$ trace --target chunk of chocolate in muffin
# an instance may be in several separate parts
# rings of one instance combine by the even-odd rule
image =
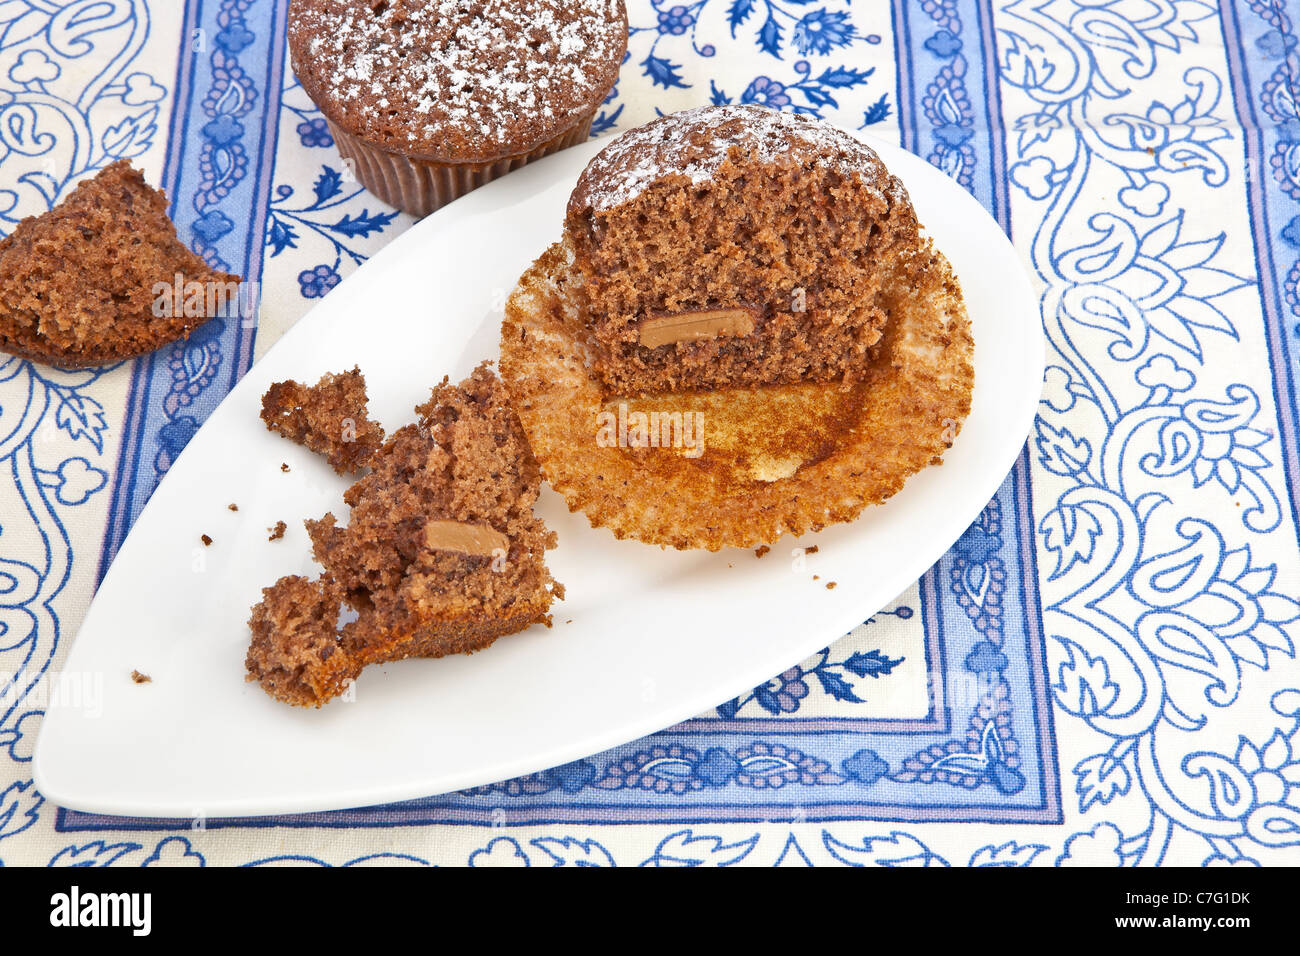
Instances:
[[[108,364],[148,353],[186,334],[237,300],[240,277],[213,270],[181,242],[167,213],[168,202],[164,193],[149,186],[127,160],[119,160],[78,185],[66,199],[45,214],[22,220],[9,236],[0,241],[0,350],[61,368],[79,368]]]
[[[326,570],[314,592],[288,586],[291,601],[327,596],[332,607],[316,607],[305,613],[318,623],[312,643],[300,639],[301,626],[279,636],[272,626],[271,639],[284,654],[301,660],[313,676],[326,622],[336,619],[345,602],[356,615],[338,631],[339,650],[351,668],[414,657],[436,657],[479,650],[504,636],[541,622],[550,627],[549,606],[564,591],[545,568],[545,551],[556,544],[555,536],[532,511],[540,489],[540,472],[499,379],[485,363],[458,386],[444,381],[417,410],[421,420],[396,431],[370,461],[371,470],[343,495],[352,512],[345,527],[331,514],[306,524],[316,558]],[[274,669],[268,692],[291,703],[320,705],[343,689],[332,676],[348,670],[335,661],[320,689],[294,699],[276,690],[285,683]],[[258,623],[266,618],[265,601],[253,613],[254,645],[258,645]],[[266,668],[255,668],[250,651],[249,679],[260,679]],[[268,592],[267,602],[280,596]]]
[[[665,116],[619,137],[587,165],[569,201],[565,229],[584,288],[595,370],[608,392],[631,395],[685,389],[851,379],[862,372],[883,335],[889,317],[880,299],[882,266],[919,250],[919,228],[907,192],[872,150],[851,135],[806,117],[748,105],[703,107]]]
[[[384,428],[368,418],[368,400],[364,377],[357,366],[347,372],[326,374],[313,386],[305,386],[293,380],[274,383],[263,396],[261,417],[269,429],[324,456],[339,474],[355,473],[363,469],[384,441]]]
[[[544,551],[555,546],[555,537],[532,512],[540,487],[540,472],[501,382],[485,363],[460,385],[441,384],[417,411],[421,421],[398,430],[371,461],[371,471],[344,494],[352,513],[345,529],[331,515],[307,525],[316,557],[360,614],[357,631],[377,657],[439,656],[477,649],[502,636],[536,623],[549,623],[548,606],[562,591],[545,568]]]

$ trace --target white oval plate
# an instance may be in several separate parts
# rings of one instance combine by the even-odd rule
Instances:
[[[391,429],[405,423],[444,373],[457,380],[496,351],[502,305],[520,274],[559,234],[568,193],[600,142],[573,148],[492,183],[420,222],[333,291],[254,367],[216,410],[161,482],[106,576],[71,650],[64,673],[92,681],[94,704],[56,696],[43,723],[34,761],[36,787],[55,804],[88,811],[138,816],[209,817],[314,811],[380,804],[480,785],[563,764],[667,727],[760,684],[854,628],[922,575],[980,513],[1020,454],[1040,396],[1044,352],[1037,303],[1014,248],[978,202],[926,162],[886,142],[871,143],[907,185],[921,219],[960,277],[973,323],[977,370],[972,412],[944,465],[915,475],[898,495],[853,523],[778,545],[769,560],[756,561],[750,552],[678,553],[612,538],[545,489],[538,511],[560,538],[547,560],[569,597],[554,607],[555,628],[536,627],[472,656],[371,668],[357,683],[354,701],[339,700],[319,711],[289,708],[243,680],[248,614],[262,587],[289,573],[315,574],[301,520],[344,512],[342,479],[310,453],[268,432],[259,421],[260,397],[271,382],[360,366],[368,379],[372,413]],[[791,569],[790,548],[817,542],[816,581]],[[280,519],[290,524],[286,539],[268,544],[266,529]],[[149,684],[133,684],[133,669],[152,676]]]

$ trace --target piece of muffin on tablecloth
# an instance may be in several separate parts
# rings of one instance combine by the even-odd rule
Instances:
[[[211,318],[238,303],[240,277],[213,269],[182,243],[167,213],[168,201],[163,192],[148,185],[142,173],[125,160],[118,160],[78,185],[68,197],[45,214],[24,219],[0,244],[0,351],[65,369],[107,365],[150,352],[186,335]]]

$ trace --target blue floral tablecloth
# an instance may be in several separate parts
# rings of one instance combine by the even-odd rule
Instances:
[[[1300,490],[1300,108],[1294,0],[758,0],[630,0],[630,55],[595,127],[603,135],[691,105],[744,101],[804,112],[901,142],[968,188],[1011,235],[1040,291],[1049,365],[1036,428],[1007,483],[949,554],[916,585],[840,642],[743,696],[653,737],[524,779],[390,807],[267,820],[141,821],[70,812],[42,800],[29,768],[45,698],[102,573],[161,476],[235,380],[308,308],[410,223],[351,182],[324,122],[286,68],[284,0],[0,0],[0,235],[118,156],[130,157],[169,192],[182,236],[209,262],[260,282],[264,300],[256,323],[214,320],[183,344],[113,369],[64,373],[10,358],[0,364],[0,863],[72,865],[304,863],[855,865],[1275,864],[1300,862],[1300,551],[1296,538]]]

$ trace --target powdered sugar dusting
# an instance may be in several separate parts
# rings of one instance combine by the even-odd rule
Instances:
[[[626,14],[621,0],[294,0],[289,29],[295,69],[310,94],[335,121],[371,141],[415,154],[470,159],[496,158],[505,150],[528,149],[566,129],[597,105],[614,81],[626,43]]]
[[[890,175],[874,151],[844,131],[805,116],[754,105],[723,105],[699,107],[664,116],[619,137],[594,158],[582,175],[574,195],[600,213],[638,196],[651,185],[668,176],[684,176],[697,185],[710,180],[735,146],[761,164],[789,161],[813,162],[834,168],[846,175],[859,173],[865,182],[878,184],[891,202],[905,199],[901,184]]]

